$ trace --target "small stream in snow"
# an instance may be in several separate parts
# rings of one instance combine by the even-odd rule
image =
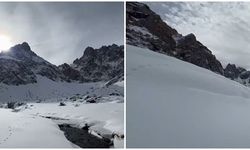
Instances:
[[[70,120],[68,119],[60,118],[56,117],[46,116],[39,116],[41,117],[53,120],[55,122],[58,124],[60,130],[63,131],[65,136],[69,141],[78,146],[81,148],[110,148],[114,147],[114,141],[113,143],[114,136],[110,135],[109,134],[107,138],[105,135],[105,137],[97,133],[88,128],[91,127],[87,124],[82,128],[75,127],[73,124],[67,123]]]
[[[62,124],[60,125],[59,126],[60,130],[64,131],[65,137],[70,141],[76,145],[82,148],[108,148],[113,147],[113,140],[106,138],[102,137],[98,137],[90,133],[91,132],[87,129],[82,129],[70,126],[71,125],[66,124]]]

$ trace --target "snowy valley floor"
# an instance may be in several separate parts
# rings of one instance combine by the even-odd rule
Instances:
[[[111,140],[112,147],[123,147],[124,137],[124,85],[123,81],[118,81],[112,84],[108,84],[111,82],[79,83],[55,82],[41,76],[38,76],[38,83],[17,86],[0,84],[0,148],[66,148],[79,147],[76,140],[74,139],[81,140],[85,134],[85,137],[95,140],[85,145],[82,142],[80,147],[100,147],[96,141],[107,141],[107,139]],[[89,126],[88,130],[82,131],[82,128],[86,126]],[[65,128],[58,128],[61,124],[65,125]],[[79,131],[83,135],[74,134],[73,133]],[[13,109],[5,109],[7,108],[15,108]]]
[[[124,136],[124,128],[123,121],[124,123],[123,111],[124,103],[113,103],[111,102],[107,103],[85,104],[78,104],[77,106],[72,102],[65,102],[66,106],[59,106],[58,103],[27,103],[26,109],[22,109],[18,112],[14,112],[10,109],[0,109],[0,120],[1,124],[0,131],[0,148],[67,148],[78,147],[67,140],[63,132],[59,129],[58,124],[68,124],[74,127],[80,128],[84,127],[86,123],[90,126],[90,133],[100,138],[100,135],[104,137],[107,136],[111,136],[113,133],[120,136]],[[123,147],[123,138],[115,138],[114,143],[114,147]]]
[[[215,147],[226,148],[250,148],[250,89],[236,82],[207,70],[177,59],[145,49],[139,48],[132,46],[127,46],[127,112],[127,130],[127,147],[132,148],[141,147],[168,147],[209,148]]]

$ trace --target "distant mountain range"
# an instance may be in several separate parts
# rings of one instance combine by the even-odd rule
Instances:
[[[145,4],[137,2],[126,2],[126,34],[127,44],[143,48],[145,48],[174,57],[187,62],[191,63],[200,67],[205,68],[219,74],[245,85],[250,86],[250,72],[245,69],[241,67],[238,67],[234,64],[228,64],[224,69],[221,63],[212,53],[208,48],[198,41],[193,33],[187,35],[183,35],[179,33],[173,28],[163,21],[159,15],[154,12]]]
[[[0,82],[9,85],[22,85],[37,82],[37,75],[45,77],[56,82],[60,81],[69,82],[87,82],[108,81],[114,78],[118,79],[123,77],[124,63],[124,46],[118,46],[114,44],[109,46],[103,46],[98,49],[96,49],[89,47],[85,49],[83,56],[78,59],[74,60],[72,64],[64,64],[57,66],[50,63],[33,52],[30,47],[28,43],[24,42],[24,43],[16,45],[8,51],[4,51],[0,53]]]

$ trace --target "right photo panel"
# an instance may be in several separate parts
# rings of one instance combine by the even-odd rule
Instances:
[[[250,3],[246,2],[126,2],[126,9],[126,80],[127,98],[126,102],[127,122],[126,136],[128,148],[250,148],[250,54],[250,12]]]

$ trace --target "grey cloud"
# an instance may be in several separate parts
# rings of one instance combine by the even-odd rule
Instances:
[[[151,9],[160,14],[164,21],[171,26],[177,29],[182,34],[194,33],[199,41],[200,41],[210,49],[223,64],[224,66],[228,63],[234,63],[240,66],[250,69],[250,35],[250,3],[248,2],[155,2],[151,3],[147,3],[151,8]]]
[[[12,39],[14,43],[19,43],[26,41],[30,44],[33,50],[39,55],[53,63],[58,65],[64,62],[71,63],[75,58],[80,57],[87,46],[91,46],[97,48],[103,45],[109,45],[114,43],[119,44],[123,44],[123,2],[74,2],[70,3],[64,2],[35,2],[31,3],[17,2],[2,3],[0,5],[0,34],[3,33],[9,35]]]

